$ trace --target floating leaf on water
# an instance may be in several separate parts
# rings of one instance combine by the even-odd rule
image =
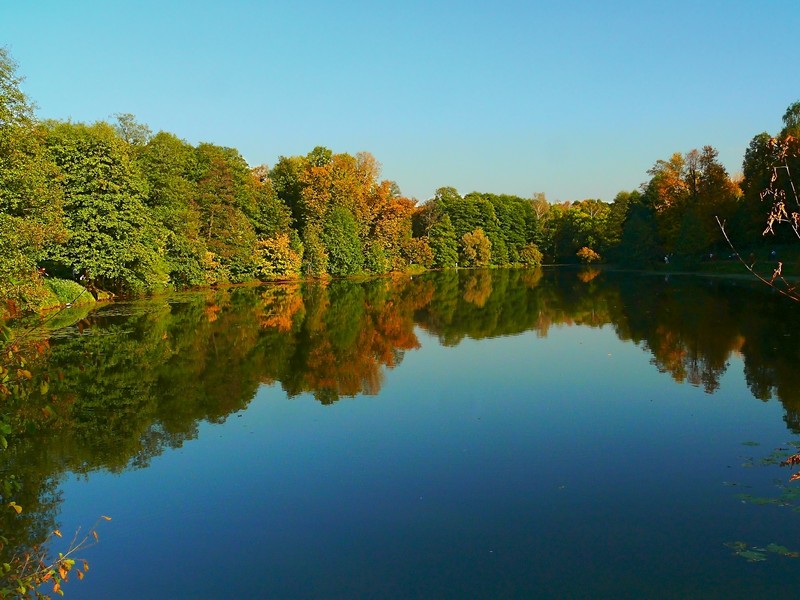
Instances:
[[[791,459],[791,452],[787,451],[778,451],[776,450],[769,455],[760,459],[760,463],[763,465],[783,464],[786,460]],[[800,458],[797,462],[800,463]]]
[[[775,498],[754,496],[750,494],[745,494],[735,494],[734,497],[744,502],[753,504],[758,505],[775,504],[779,504],[779,499]]]
[[[778,504],[779,500],[775,498],[763,497],[754,497],[749,501],[753,504],[759,505],[774,504]]]
[[[746,550],[747,546],[746,542],[740,541],[735,541],[733,542],[728,542],[724,543],[725,546],[732,549],[736,551],[741,551]]]
[[[746,559],[749,562],[761,562],[766,560],[766,556],[764,553],[753,550],[746,550],[742,551],[736,552],[736,555]]]
[[[792,553],[787,547],[775,543],[771,543],[766,546],[765,550],[769,552],[775,553],[781,555],[788,555]]]

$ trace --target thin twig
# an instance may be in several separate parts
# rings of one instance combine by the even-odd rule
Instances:
[[[725,223],[721,221],[719,217],[715,218],[725,239],[736,257],[742,264],[752,275],[765,284],[785,296],[795,301],[800,301],[799,297],[780,287],[775,285],[774,281],[777,276],[785,284],[790,287],[781,274],[781,269],[782,263],[779,263],[780,266],[775,270],[772,280],[768,280],[754,270],[740,255],[731,241],[725,228]]]

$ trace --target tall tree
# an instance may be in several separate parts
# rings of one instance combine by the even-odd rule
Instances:
[[[198,168],[195,148],[170,133],[159,132],[136,152],[136,160],[147,180],[147,193],[145,200],[153,215],[166,229],[165,254],[171,281],[176,287],[200,285],[206,282],[203,266],[208,249],[201,233],[201,213],[197,201],[198,190],[194,177]]]
[[[158,225],[145,203],[148,183],[128,153],[128,144],[117,136],[113,128],[107,123],[100,122],[93,125],[62,123],[52,125],[48,131],[47,144],[50,155],[63,172],[62,183],[64,196],[65,222],[71,236],[65,243],[52,249],[49,254],[52,260],[71,269],[96,287],[122,293],[138,293],[164,287],[168,282],[167,269],[162,257],[166,234],[164,228]]]
[[[253,183],[253,176],[248,165],[236,150],[202,142],[196,149],[198,166],[196,174],[197,198],[201,216],[200,232],[210,253],[205,267],[211,282],[241,282],[254,278],[256,269],[256,248],[257,236],[252,221],[258,213],[258,202]]]
[[[61,189],[56,185],[58,169],[46,154],[43,130],[35,121],[31,104],[20,88],[21,79],[16,72],[16,64],[5,49],[0,48],[0,257],[0,298],[10,301],[23,308],[34,307],[46,293],[37,265],[52,244],[63,241],[66,237],[63,221]],[[0,307],[0,314],[6,309],[4,302]]]

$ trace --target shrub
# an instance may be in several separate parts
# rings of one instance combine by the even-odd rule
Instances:
[[[93,295],[85,288],[77,282],[69,280],[54,278],[45,279],[47,287],[52,294],[42,302],[41,308],[46,308],[56,306],[62,306],[70,304],[76,306],[91,304],[96,301]]]
[[[536,267],[541,266],[543,258],[542,253],[535,244],[529,244],[522,249],[519,253],[519,259],[522,264],[529,267]]]
[[[586,247],[582,247],[576,254],[580,261],[586,264],[590,264],[601,260],[601,256],[596,252],[590,248]]]

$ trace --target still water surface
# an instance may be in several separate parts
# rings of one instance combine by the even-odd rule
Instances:
[[[795,597],[800,584],[800,547],[800,498],[774,451],[787,455],[799,439],[798,308],[758,288],[716,280],[556,270],[441,273],[399,279],[239,288],[102,307],[54,336],[48,359],[40,368],[64,402],[59,430],[33,434],[12,458],[40,499],[39,528],[58,525],[64,532],[91,525],[101,513],[114,518],[100,527],[101,543],[84,553],[92,566],[84,581],[67,584],[67,594],[76,598],[577,598]]]

